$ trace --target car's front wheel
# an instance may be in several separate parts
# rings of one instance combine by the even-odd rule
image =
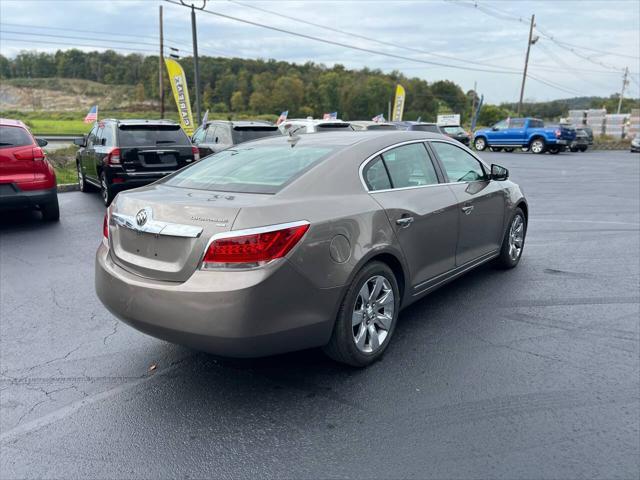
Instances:
[[[394,273],[385,263],[375,261],[368,264],[356,275],[341,304],[330,341],[324,348],[325,353],[335,360],[352,366],[361,367],[367,366],[379,359],[387,348],[396,325],[400,303],[399,289]]]
[[[80,192],[88,193],[91,189],[88,183],[87,183],[84,175],[81,168],[80,163],[77,163],[77,175],[79,187]]]
[[[486,141],[483,137],[477,137],[474,141],[474,146],[475,150],[480,151],[481,151],[485,150],[487,146]]]
[[[527,221],[522,209],[518,207],[514,212],[509,225],[505,233],[500,253],[495,262],[496,266],[500,268],[507,269],[514,268],[519,262],[523,252],[527,227]]]

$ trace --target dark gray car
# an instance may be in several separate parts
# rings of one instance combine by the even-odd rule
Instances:
[[[199,127],[194,133],[192,137],[192,142],[199,150],[200,156],[203,157],[218,152],[234,145],[270,136],[276,136],[281,134],[277,126],[269,122],[261,121],[211,121]]]
[[[508,170],[495,165],[489,166],[467,148],[445,137],[422,132],[390,131],[364,132],[276,137],[239,145],[203,160],[152,185],[118,195],[105,217],[104,240],[96,256],[96,290],[101,301],[121,320],[150,335],[223,355],[258,356],[320,346],[334,359],[361,367],[378,359],[390,343],[400,310],[473,268],[491,260],[504,269],[516,266],[522,256],[529,208],[518,186],[508,180]]]

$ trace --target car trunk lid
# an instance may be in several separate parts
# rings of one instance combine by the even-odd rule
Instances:
[[[243,206],[254,204],[266,195],[216,192],[173,187],[157,184],[120,195],[112,208],[109,232],[112,259],[121,267],[135,274],[155,280],[179,282],[186,281],[200,265],[209,240],[213,235],[230,230],[237,215]]]

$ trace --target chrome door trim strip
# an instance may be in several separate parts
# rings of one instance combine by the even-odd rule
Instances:
[[[466,272],[498,256],[499,254],[499,250],[497,250],[483,255],[462,265],[420,283],[413,287],[414,292],[411,296],[418,296],[444,283],[454,279]],[[420,288],[426,285],[426,287],[420,290]],[[441,278],[441,280],[435,281]]]
[[[112,213],[111,218],[117,226],[130,229],[142,233],[148,233],[158,235],[188,238],[198,238],[204,229],[198,226],[174,223],[160,221],[152,219],[152,212],[150,208],[146,208],[147,216],[147,221],[141,226],[137,224],[135,216],[132,216],[119,213]]]

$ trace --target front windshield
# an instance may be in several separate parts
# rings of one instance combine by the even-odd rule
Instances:
[[[165,184],[170,186],[205,190],[244,193],[275,193],[286,184],[325,158],[335,149],[331,145],[327,147],[279,145],[254,145],[252,146],[231,148],[210,156],[166,179]]]

